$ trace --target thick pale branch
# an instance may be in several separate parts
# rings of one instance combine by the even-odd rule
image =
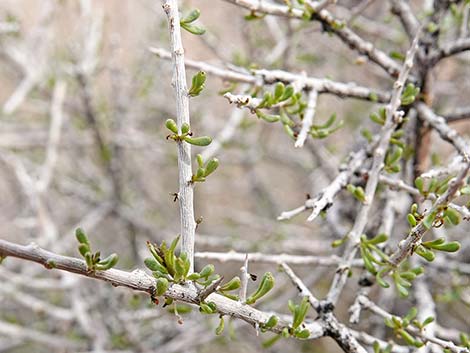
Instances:
[[[176,115],[178,128],[180,132],[183,124],[190,124],[189,107],[189,99],[186,78],[184,58],[184,51],[181,36],[180,20],[177,0],[162,0],[163,8],[168,18],[172,58],[173,64],[173,85],[176,97]],[[189,182],[192,176],[191,155],[191,145],[181,140],[178,144],[179,189],[178,196],[180,211],[180,215],[182,242],[182,251],[185,252],[190,260],[190,272],[193,272],[194,263],[193,259],[194,255],[194,249],[196,222],[194,216],[193,193],[193,186]]]
[[[106,271],[99,271],[91,272],[87,270],[86,263],[82,260],[75,258],[59,255],[45,250],[34,244],[23,246],[0,239],[0,256],[13,257],[19,258],[41,264],[47,268],[53,268],[108,282],[115,286],[123,286],[138,291],[146,292],[150,295],[154,292],[155,279],[143,271],[138,269],[130,272],[114,269],[110,269]],[[207,301],[211,301],[215,303],[219,313],[240,319],[254,326],[265,324],[272,314],[260,311],[252,307],[230,299],[218,294],[213,293],[208,296]],[[173,284],[165,293],[165,297],[172,298],[178,301],[198,305],[198,292],[194,286]],[[316,322],[310,322],[307,326],[311,333],[310,340],[324,336],[324,327],[322,323]],[[281,321],[272,330],[273,332],[280,333],[282,329],[288,326],[287,322]]]

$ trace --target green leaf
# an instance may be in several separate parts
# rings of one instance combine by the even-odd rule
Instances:
[[[369,116],[372,121],[380,125],[384,125],[385,121],[386,120],[382,118],[376,113],[371,113],[373,114],[369,114],[371,115]]]
[[[165,123],[165,125],[167,128],[168,129],[175,134],[178,134],[178,128],[176,122],[172,119],[167,119]]]
[[[434,247],[432,248],[440,251],[451,252],[455,252],[459,250],[460,248],[460,243],[456,241],[452,241],[441,245],[432,246]]]
[[[470,185],[467,185],[465,186],[460,189],[460,193],[463,195],[469,195],[470,193]]]
[[[101,271],[110,269],[116,265],[119,259],[118,255],[114,253],[104,259],[99,262],[98,263],[96,268]]]
[[[415,279],[417,275],[413,272],[411,271],[400,272],[400,277],[401,277],[409,281],[411,281]]]
[[[219,324],[216,329],[215,332],[216,335],[221,335],[223,333],[225,325],[224,323],[224,319],[223,316],[220,316],[220,319]]]
[[[158,278],[156,281],[156,290],[155,292],[156,296],[161,296],[166,292],[169,287],[169,283],[167,279],[165,278]]]
[[[380,233],[382,234],[379,234],[375,237],[371,239],[367,240],[367,243],[373,245],[379,244],[387,241],[388,240],[388,236],[384,233]]]
[[[436,212],[432,212],[432,213],[426,216],[422,222],[425,228],[429,230],[431,228],[434,221],[437,213]]]
[[[384,321],[385,325],[390,328],[394,329],[396,326],[394,322],[390,318],[386,317],[385,316]]]
[[[389,283],[388,283],[382,278],[389,270],[388,266],[377,273],[376,278],[377,282],[380,286],[384,288],[388,288],[390,287]]]
[[[274,115],[266,114],[264,113],[259,110],[257,110],[256,113],[257,116],[262,119],[269,123],[273,123],[278,121],[280,120],[280,116],[278,115]]]
[[[75,232],[76,237],[78,241],[80,244],[84,244],[89,246],[90,244],[88,238],[84,232],[81,228],[77,228]]]
[[[210,264],[207,264],[199,273],[201,278],[207,278],[214,273],[215,269],[214,265]]]
[[[397,332],[403,339],[407,344],[412,345],[414,346],[415,340],[408,332],[402,329],[398,329]]]
[[[430,316],[431,317],[427,317],[423,322],[422,325],[423,327],[431,323],[435,320],[434,317]]]
[[[204,165],[204,162],[201,154],[197,154],[196,156],[196,160],[198,164],[198,165],[201,169]]]
[[[188,123],[183,123],[181,129],[182,134],[188,134],[190,130],[190,127]]]
[[[344,244],[348,239],[349,238],[348,235],[344,236],[343,238],[335,240],[331,243],[331,246],[334,248],[338,247]]]
[[[85,259],[87,266],[88,270],[93,270],[94,268],[93,257],[91,253],[89,252],[88,251],[85,255]]]
[[[215,171],[219,165],[219,162],[217,158],[212,158],[207,164],[205,170],[204,176],[206,177]]]
[[[431,251],[425,248],[424,246],[420,245],[413,251],[416,253],[420,256],[427,260],[427,261],[432,262],[435,258],[435,254]]]
[[[293,329],[297,329],[304,321],[307,313],[310,306],[309,304],[308,297],[303,297],[301,303],[297,305],[294,311],[292,327]]]
[[[201,35],[205,33],[205,29],[202,27],[195,25],[183,23],[181,23],[181,27],[187,31],[195,35]]]
[[[412,83],[408,83],[404,90],[403,91],[401,98],[401,104],[404,105],[408,105],[414,102],[416,98],[420,91],[419,87],[415,87]]]
[[[278,316],[272,315],[264,325],[263,325],[264,327],[269,329],[275,327],[277,324],[279,320]]]
[[[365,267],[371,274],[376,275],[377,273],[377,271],[371,260],[369,256],[370,253],[367,253],[365,247],[361,246],[360,249],[361,254],[364,264]]]
[[[434,248],[436,246],[441,245],[445,243],[445,238],[441,237],[431,241],[423,242],[422,245],[427,248]]]
[[[204,71],[199,71],[193,76],[192,80],[192,84],[188,92],[188,95],[192,97],[198,96],[202,91],[205,87],[206,75]]]
[[[262,347],[264,348],[268,348],[273,346],[282,336],[280,335],[276,335],[271,338],[266,340],[262,343]]]
[[[185,141],[193,145],[200,146],[207,146],[212,142],[212,138],[208,136],[204,136],[191,138],[191,137],[186,136],[182,139]]]
[[[333,125],[336,120],[336,113],[333,113],[323,125],[311,125],[316,129],[327,129],[329,128]]]
[[[257,290],[246,299],[246,303],[249,304],[253,304],[259,299],[266,295],[274,286],[274,278],[271,272],[266,272],[263,276],[263,277]]]
[[[364,203],[366,200],[365,196],[365,192],[363,188],[360,186],[359,186],[355,188],[353,194],[358,200]]]
[[[408,213],[407,216],[407,220],[411,227],[415,227],[417,225],[417,221],[415,217],[410,213]]]
[[[456,225],[458,225],[460,222],[460,213],[454,209],[450,208],[447,208],[444,213],[444,216],[447,217],[451,224]]]
[[[388,165],[392,165],[396,163],[401,157],[403,153],[403,149],[399,147],[395,147],[394,149],[393,147],[393,152],[389,151],[387,154],[385,162]]]
[[[240,278],[237,276],[234,277],[234,278],[220,287],[219,290],[222,291],[231,291],[240,288],[241,284]]]
[[[157,262],[157,261],[152,258],[146,258],[144,261],[145,266],[151,270],[152,271],[159,271],[162,266],[158,263]]]
[[[304,330],[296,331],[295,330],[295,334],[294,332],[295,337],[301,339],[308,339],[310,335],[310,331],[306,329],[302,329]]]
[[[401,53],[396,51],[391,51],[389,54],[390,57],[394,59],[402,61],[405,60],[405,56]]]
[[[180,258],[176,258],[175,265],[175,281],[178,281],[185,278],[187,274],[185,263],[185,261],[184,260]]]
[[[276,101],[279,101],[282,96],[283,96],[285,89],[285,87],[283,83],[282,82],[278,82],[275,86],[274,93],[274,99],[275,97]]]
[[[374,102],[378,102],[378,98],[379,98],[377,94],[375,92],[371,92],[368,97],[370,101]]]
[[[195,273],[190,274],[187,278],[188,280],[193,281],[199,279],[201,277],[200,274],[195,272]]]
[[[199,180],[203,178],[205,176],[206,172],[204,168],[199,167],[198,169],[197,167],[196,175],[196,179]]]
[[[181,23],[185,23],[186,24],[191,23],[197,20],[200,16],[200,10],[196,8],[197,9],[192,10],[187,16],[180,20]]]
[[[412,321],[417,315],[418,311],[416,307],[412,307],[408,312],[405,317],[408,321]]]
[[[291,85],[287,85],[289,86],[286,86],[282,96],[279,100],[282,101],[284,101],[292,97],[294,93],[294,89]]]
[[[78,246],[79,253],[80,253],[84,258],[87,253],[91,253],[91,250],[88,244],[83,244],[83,243]]]

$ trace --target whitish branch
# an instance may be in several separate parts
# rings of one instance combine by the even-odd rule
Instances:
[[[443,139],[452,144],[463,157],[466,158],[470,155],[470,144],[466,141],[453,129],[449,127],[445,119],[435,114],[427,105],[423,103],[419,103],[417,106],[417,110],[419,115],[419,118],[427,122],[435,130],[436,130]]]
[[[338,82],[327,79],[323,79],[311,77],[306,77],[300,74],[296,74],[281,70],[255,70],[248,72],[243,69],[236,71],[232,69],[225,69],[203,62],[186,59],[185,63],[187,67],[203,71],[226,80],[257,85],[272,84],[277,82],[292,83],[302,80],[305,89],[310,89],[315,90],[319,93],[326,93],[336,95],[340,97],[346,97],[381,102],[381,103],[388,102],[391,97],[388,93],[366,87],[360,86],[353,82],[347,83]],[[168,51],[158,48],[150,48],[150,51],[159,57],[167,60],[171,59],[171,55]]]
[[[295,147],[303,147],[304,144],[308,136],[308,134],[312,126],[315,113],[318,94],[314,89],[308,93],[308,97],[307,106],[302,122],[301,130],[300,130],[299,134],[295,143]]]
[[[398,16],[401,22],[403,27],[410,38],[414,38],[420,26],[419,22],[412,10],[408,2],[403,0],[390,0],[392,7],[392,13]]]
[[[447,44],[442,47],[435,53],[429,57],[430,62],[434,64],[443,59],[466,51],[470,50],[470,38],[461,38],[453,42]]]
[[[328,256],[299,255],[279,254],[249,253],[243,253],[230,251],[226,253],[222,252],[196,252],[195,257],[199,259],[215,260],[221,262],[244,262],[247,254],[249,257],[249,261],[253,263],[265,263],[276,264],[287,263],[293,265],[303,265],[330,266],[335,266],[339,264],[342,259],[336,255]],[[359,258],[357,261],[353,261],[353,266],[358,267],[364,266],[362,262]]]
[[[91,272],[87,270],[86,263],[80,259],[59,255],[45,250],[34,244],[24,246],[16,244],[0,239],[0,256],[15,257],[41,264],[47,268],[53,268],[108,282],[115,286],[123,286],[138,291],[146,292],[150,295],[154,291],[155,279],[143,271],[138,269],[130,272],[114,269]],[[265,324],[272,314],[260,311],[252,307],[230,299],[218,294],[213,293],[208,296],[207,301],[211,301],[215,303],[219,313],[240,319],[254,326]],[[198,292],[194,286],[173,284],[165,293],[165,296],[181,302],[198,305]],[[309,339],[315,339],[323,336],[325,332],[323,324],[318,322],[309,322],[306,326],[311,333]],[[280,322],[271,330],[276,333],[279,333],[290,324],[286,321],[280,320]]]
[[[40,179],[36,185],[38,192],[44,192],[48,188],[52,178],[54,170],[58,157],[58,147],[60,139],[63,116],[63,104],[66,92],[66,84],[64,80],[59,80],[54,87],[51,110],[51,120],[49,132],[49,140],[47,145],[46,158],[43,166],[42,167],[42,171]]]
[[[181,131],[181,126],[185,123],[190,125],[189,106],[189,99],[186,81],[185,65],[184,60],[184,51],[181,37],[180,20],[177,0],[162,0],[163,8],[168,18],[173,66],[173,85],[176,97],[176,113],[178,129]],[[182,251],[187,254],[191,264],[189,272],[193,272],[194,260],[194,251],[195,231],[196,225],[194,217],[193,194],[193,187],[189,182],[192,176],[191,157],[191,145],[181,140],[178,144],[179,187],[178,197],[180,210],[180,215],[182,242]]]
[[[304,205],[293,210],[282,212],[280,216],[276,219],[281,220],[287,220],[309,209],[313,210],[308,218],[308,221],[313,221],[320,214],[322,210],[325,210],[332,205],[335,197],[348,183],[354,172],[362,166],[367,157],[365,149],[361,149],[361,150],[351,155],[351,156],[346,168],[338,174],[334,180],[318,195],[315,198],[307,200]]]
[[[446,114],[443,115],[443,116],[449,124],[450,123],[462,120],[470,120],[470,107],[467,107],[463,108],[457,108],[457,110],[453,112]]]

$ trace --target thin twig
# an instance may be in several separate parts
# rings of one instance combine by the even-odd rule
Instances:
[[[389,101],[390,97],[388,93],[359,85],[353,82],[344,83],[331,80],[312,77],[306,77],[301,74],[292,73],[281,70],[254,70],[251,72],[229,69],[225,69],[203,62],[185,59],[186,66],[195,69],[203,71],[226,80],[257,85],[272,84],[277,82],[292,83],[302,80],[304,83],[304,88],[316,90],[319,93],[326,93],[336,95],[340,97],[347,97],[379,102],[384,103]],[[171,60],[171,54],[166,50],[159,48],[149,48],[150,51],[162,59]]]
[[[346,282],[348,274],[348,269],[357,251],[357,245],[368,221],[369,214],[376,191],[379,180],[380,173],[384,166],[384,160],[391,136],[394,130],[401,119],[401,115],[397,111],[401,103],[401,95],[406,81],[413,65],[413,61],[418,48],[419,30],[407,54],[404,64],[397,81],[395,82],[391,100],[386,109],[386,120],[380,134],[378,146],[374,149],[373,163],[369,175],[365,189],[365,200],[357,216],[353,227],[348,236],[348,240],[347,247],[343,256],[344,262],[338,269],[332,282],[327,298],[328,301],[334,304],[336,303]]]
[[[302,122],[301,130],[298,135],[294,146],[298,148],[303,146],[310,130],[312,126],[315,113],[318,94],[314,89],[308,93],[307,106]]]

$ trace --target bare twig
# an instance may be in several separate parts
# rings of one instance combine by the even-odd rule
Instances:
[[[298,135],[295,143],[295,147],[303,147],[305,141],[312,126],[315,113],[318,94],[315,90],[311,90],[308,94],[307,106],[304,117],[303,117],[301,129]]]
[[[304,205],[290,211],[282,212],[278,219],[279,220],[284,220],[289,219],[309,209],[313,210],[308,218],[308,221],[312,221],[324,210],[325,210],[332,205],[335,197],[348,183],[354,172],[362,166],[366,158],[366,152],[364,148],[359,151],[352,154],[346,168],[339,173],[329,186],[328,186],[318,195],[315,198],[307,200]]]
[[[248,286],[249,270],[248,266],[249,258],[249,254],[245,254],[245,260],[243,265],[240,269],[241,275],[241,284],[239,292],[239,298],[240,302],[244,303],[246,300],[247,290]]]
[[[355,83],[343,83],[330,80],[311,77],[306,77],[300,74],[296,74],[281,70],[254,70],[251,72],[236,71],[229,69],[223,69],[207,63],[186,59],[185,62],[186,66],[196,69],[204,71],[209,74],[217,76],[223,79],[238,82],[247,83],[255,85],[270,84],[278,82],[293,83],[302,80],[304,83],[304,88],[315,90],[319,93],[326,93],[336,95],[342,97],[347,97],[367,100],[381,102],[387,102],[390,98],[389,94],[384,92],[366,87],[360,86]],[[171,59],[171,55],[168,51],[158,48],[150,48],[150,51],[160,57],[167,60]]]
[[[249,254],[231,251],[226,253],[222,252],[195,252],[195,258],[214,260],[222,262],[228,262],[233,261],[240,262],[244,262],[247,254],[249,257],[249,261],[255,263],[266,263],[277,264],[286,263],[294,265],[306,265],[329,266],[335,266],[340,263],[341,259],[335,255],[327,256],[298,255],[280,254],[249,253]],[[361,261],[354,261],[352,265],[361,267],[363,265]]]
[[[454,129],[450,128],[446,122],[445,118],[439,116],[434,113],[427,105],[423,103],[418,103],[417,108],[419,114],[419,118],[425,121],[430,124],[432,128],[436,130],[443,139],[452,144],[463,157],[466,158],[470,155],[470,146]]]

